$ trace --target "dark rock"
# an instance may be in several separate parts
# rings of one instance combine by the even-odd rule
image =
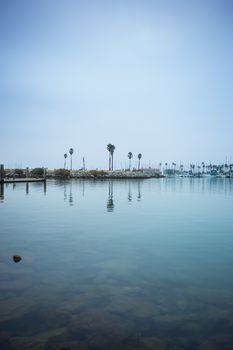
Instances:
[[[19,255],[14,255],[13,257],[13,261],[16,263],[20,262],[22,259]]]

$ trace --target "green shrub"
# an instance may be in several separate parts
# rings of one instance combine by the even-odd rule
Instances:
[[[44,168],[35,168],[33,169],[32,169],[30,173],[32,174],[30,175],[37,176],[43,176],[44,174]]]
[[[70,177],[70,171],[66,169],[60,168],[62,169],[57,169],[54,171],[54,175],[57,177],[66,178]]]
[[[14,169],[14,175],[17,177],[24,177],[25,173],[24,175],[24,170],[22,169]]]

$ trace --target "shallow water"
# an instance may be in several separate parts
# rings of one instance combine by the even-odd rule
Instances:
[[[70,182],[48,181],[46,187],[41,183],[3,185],[0,195],[0,350],[40,349],[121,350],[145,349],[168,350],[194,349],[203,350],[233,350],[233,181],[229,179],[184,179],[168,179],[96,181],[78,180]],[[16,253],[23,258],[18,264],[12,258]]]

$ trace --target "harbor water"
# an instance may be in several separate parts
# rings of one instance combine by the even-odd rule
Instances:
[[[54,350],[69,349],[78,350],[231,350],[233,346],[233,179],[207,177],[203,178],[184,178],[133,180],[84,180],[62,181],[50,180],[46,183],[6,184],[1,186],[0,205],[0,350]],[[16,263],[13,259],[14,254],[23,258]]]

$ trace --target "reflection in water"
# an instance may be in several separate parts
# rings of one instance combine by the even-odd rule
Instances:
[[[44,181],[44,195],[46,195],[47,189],[47,183],[48,182]]]
[[[128,201],[131,202],[132,200],[131,186],[131,181],[129,181],[128,190]]]
[[[110,180],[109,183],[108,195],[107,206],[107,211],[109,212],[113,212],[114,210],[113,192],[113,181]]]
[[[66,201],[67,197],[67,190],[66,192],[67,183],[68,182],[64,181],[64,201]]]
[[[139,202],[141,199],[141,181],[138,181],[138,195],[137,198]]]
[[[69,205],[72,206],[73,206],[73,200],[72,185],[72,181],[70,181],[70,186],[69,201]]]
[[[56,180],[54,183],[58,186],[63,187],[63,195],[64,201],[68,200],[70,206],[74,206],[74,200],[73,185],[77,186],[83,197],[85,196],[85,188],[86,184],[94,188],[108,186],[108,193],[107,208],[109,212],[113,211],[115,203],[113,195],[113,187],[115,187],[117,191],[124,186],[128,190],[127,195],[128,203],[131,205],[134,194],[139,203],[142,199],[143,190],[158,191],[161,193],[167,193],[171,192],[180,193],[184,192],[189,193],[198,193],[204,195],[211,194],[223,193],[227,196],[233,193],[233,179],[208,177],[205,178],[169,178],[145,180],[131,180],[121,181],[117,180],[103,181],[77,180],[70,181]],[[20,190],[21,186],[25,185],[26,194],[29,195],[31,190],[37,187],[42,188],[42,183],[31,183],[19,184],[13,183],[12,186],[13,190]],[[4,187],[9,188],[12,184],[0,184],[0,200],[3,201],[4,197]],[[43,191],[46,196],[47,190],[47,182],[43,182]],[[67,194],[67,186],[69,186],[69,191]]]
[[[0,185],[0,202],[3,201],[4,201],[4,185],[2,182]]]
[[[29,183],[27,181],[26,186],[26,193],[28,196],[29,192]]]
[[[85,192],[85,180],[83,180],[82,183],[82,195],[84,198]]]

